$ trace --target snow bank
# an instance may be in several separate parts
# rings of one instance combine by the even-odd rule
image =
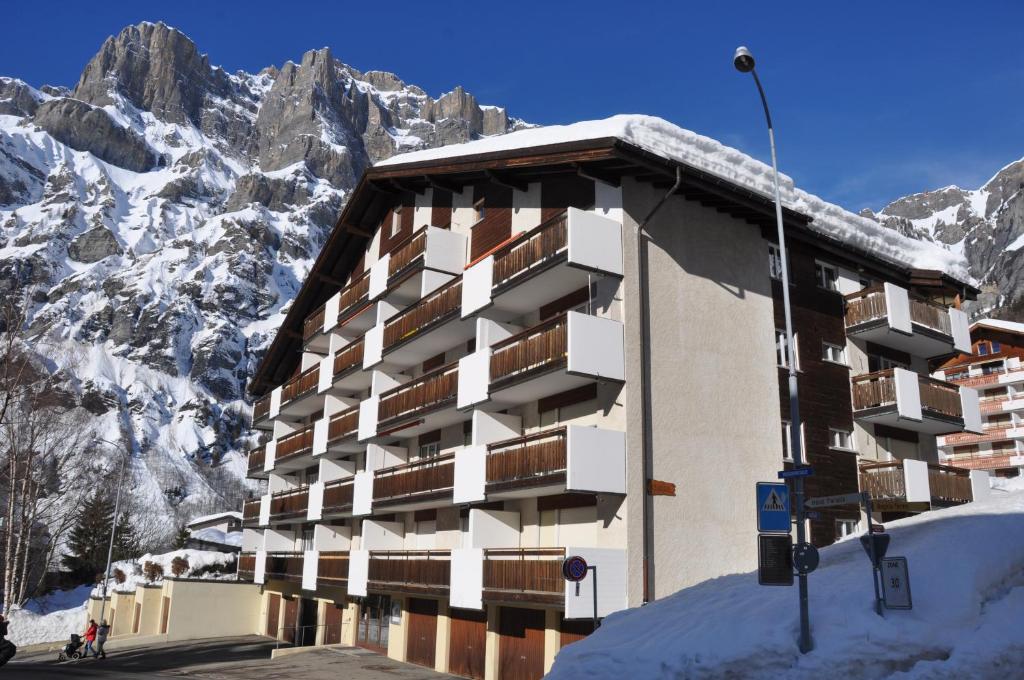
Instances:
[[[241,546],[243,532],[239,531],[229,532],[225,532],[214,527],[209,527],[192,532],[190,537],[194,539],[224,545]]]
[[[62,641],[68,638],[71,633],[84,631],[86,620],[86,604],[92,587],[87,585],[70,590],[57,591],[28,602],[23,608],[11,608],[8,639],[18,646],[41,643]]]
[[[237,511],[226,511],[224,512],[201,516],[194,518],[188,522],[188,526],[205,523],[213,520],[228,519],[242,519],[242,513]]]
[[[1013,333],[1024,334],[1024,323],[1010,321],[1006,320],[985,318],[977,321],[972,324],[972,328],[979,325],[996,329],[1008,331]]]
[[[569,125],[532,128],[470,142],[397,155],[378,162],[375,166],[387,166],[578,141],[615,137],[666,158],[684,163],[771,198],[774,193],[771,167],[739,151],[710,138],[679,127],[661,118],[641,115],[618,115],[603,120],[585,121]],[[791,177],[780,174],[780,189],[784,205],[813,218],[811,228],[900,265],[945,271],[963,281],[972,282],[963,256],[934,244],[909,238],[870,219],[859,216],[796,187]]]
[[[183,557],[188,560],[189,568],[181,577],[186,578],[201,578],[217,580],[235,579],[235,570],[223,571],[226,566],[238,560],[235,553],[192,549],[181,549],[161,554],[146,554],[135,560],[117,561],[112,566],[112,574],[115,569],[120,569],[126,576],[125,582],[120,584],[112,577],[107,583],[107,592],[131,592],[138,586],[152,584],[146,578],[143,569],[147,561],[161,565],[166,576],[172,576],[172,562],[177,557]],[[92,590],[93,595],[98,596],[102,595],[102,585],[97,585]],[[222,569],[218,571],[206,571],[218,567]],[[157,579],[154,583],[161,583],[163,579]]]
[[[990,499],[886,524],[892,540],[888,555],[908,557],[914,607],[913,611],[888,611],[883,619],[874,614],[869,562],[858,540],[848,539],[821,551],[822,565],[810,578],[811,625],[816,647],[809,655],[800,655],[796,646],[798,620],[796,588],[757,586],[756,573],[732,575],[699,584],[644,607],[611,615],[594,635],[564,649],[556,659],[550,680],[620,678],[723,678],[808,680],[828,677],[857,679],[892,678],[1021,678],[1024,640],[1019,631],[1024,618],[1024,484],[1015,481],[997,485]],[[755,536],[751,528],[751,550],[755,550]]]

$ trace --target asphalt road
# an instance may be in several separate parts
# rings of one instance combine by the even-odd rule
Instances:
[[[110,651],[104,660],[87,659],[62,663],[56,663],[56,653],[20,655],[0,669],[0,679],[21,678],[38,680],[62,678],[102,678],[116,680],[139,680],[155,678],[192,678],[196,680],[275,680],[335,680],[340,677],[349,680],[437,680],[455,677],[412,665],[400,663],[362,649],[350,648],[318,649],[273,660],[268,659],[275,643],[260,636],[220,639],[202,642],[171,643],[149,647]]]

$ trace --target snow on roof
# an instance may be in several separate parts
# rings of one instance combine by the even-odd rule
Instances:
[[[995,319],[982,319],[975,322],[971,325],[971,330],[978,326],[982,326],[1024,335],[1024,323]]]
[[[614,137],[670,160],[680,162],[712,174],[771,199],[774,193],[771,166],[713,139],[679,127],[661,118],[642,115],[618,115],[606,119],[580,122],[568,125],[531,128],[460,144],[400,154],[376,163],[376,167],[389,166],[565,143]],[[784,206],[813,218],[811,228],[854,247],[865,250],[896,264],[915,268],[940,270],[964,282],[973,283],[964,257],[932,243],[909,238],[870,219],[855,214],[796,187],[792,179],[780,172],[780,190]]]
[[[237,511],[226,511],[224,512],[207,515],[195,518],[188,522],[187,526],[191,527],[197,525],[217,520],[234,518],[241,520],[242,518],[242,513]]]

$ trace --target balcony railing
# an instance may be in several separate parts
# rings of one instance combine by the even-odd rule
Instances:
[[[1008,396],[999,396],[1001,397],[989,398],[982,398],[979,405],[981,413],[985,414],[996,413],[1003,411],[1005,406],[1012,399]]]
[[[256,423],[267,417],[269,414],[271,402],[271,398],[270,393],[254,401],[253,412],[253,422]]]
[[[545,371],[565,364],[567,357],[568,327],[566,314],[562,314],[492,345],[492,354],[490,360],[490,378],[492,386],[507,382],[529,373]]]
[[[393,251],[392,251],[388,266],[388,279],[402,272],[416,260],[424,255],[426,243],[426,230],[417,233],[404,245]]]
[[[328,443],[332,443],[343,440],[357,433],[358,427],[359,405],[354,406],[331,417],[328,426]]]
[[[339,586],[345,586],[348,580],[349,562],[349,551],[320,551],[319,556],[317,573],[318,585]]]
[[[373,501],[397,500],[416,495],[449,491],[454,487],[454,453],[383,469],[375,471],[373,483]]]
[[[281,402],[282,406],[298,398],[316,390],[318,386],[319,376],[319,362],[312,366],[285,384],[282,389],[281,398]]]
[[[966,503],[971,501],[973,497],[971,485],[970,474],[968,470],[937,464],[928,464],[929,489],[932,499],[949,503]]]
[[[342,323],[348,319],[356,309],[361,307],[366,301],[368,297],[370,279],[367,271],[343,289],[339,297],[339,302],[337,322]]]
[[[943,446],[989,442],[993,442],[1013,439],[1011,432],[1013,425],[1001,426],[991,428],[985,426],[983,434],[967,433],[969,432],[947,434],[943,438],[941,444]]]
[[[1013,467],[1017,467],[1020,465],[1014,463],[1013,459],[1019,459],[1024,453],[1014,450],[1007,452],[1001,451],[995,452],[991,455],[982,455],[978,454],[967,456],[954,456],[949,460],[957,467],[970,470],[983,469],[988,469],[988,470]]]
[[[273,494],[270,501],[270,515],[271,521],[279,521],[306,517],[308,505],[308,487],[301,488],[283,491]]]
[[[440,407],[449,402],[454,402],[457,396],[458,384],[458,362],[453,362],[402,385],[383,392],[380,396],[378,411],[378,419],[380,423],[416,414],[418,412]]]
[[[563,213],[543,223],[512,242],[494,252],[493,279],[493,287],[509,284],[515,279],[531,271],[567,247],[567,215]]]
[[[867,464],[860,467],[860,477],[861,489],[869,494],[874,499],[901,499],[907,497],[906,479],[903,461],[892,461],[884,463]],[[949,503],[965,503],[972,501],[972,490],[969,470],[939,464],[929,463],[927,467],[929,494],[932,502]]]
[[[460,308],[462,289],[462,278],[457,278],[441,288],[429,294],[394,317],[385,324],[383,342],[385,350],[426,331],[445,320],[455,316]]]
[[[486,464],[486,480],[488,484],[507,483],[546,477],[566,470],[567,462],[567,441],[565,428],[558,428],[523,437],[493,443],[488,446],[488,454]]]
[[[277,440],[275,452],[275,466],[279,463],[311,452],[313,444],[315,424],[310,424],[299,430],[287,435],[281,439]]]
[[[259,521],[261,501],[258,498],[257,500],[246,501],[243,505],[243,524],[253,524]]]
[[[906,497],[906,490],[905,477],[902,462],[897,461],[882,463],[868,464],[860,466],[860,482],[861,490],[868,493],[874,499],[897,499]]]
[[[316,309],[304,320],[303,327],[303,341],[307,342],[322,331],[324,325],[326,310],[324,303]]]
[[[281,580],[298,582],[302,580],[304,556],[302,552],[275,552],[267,554],[265,580]]]
[[[450,560],[450,550],[419,550],[417,551],[371,551],[369,559],[368,580],[372,587],[402,590],[447,589],[450,584],[451,565]]]
[[[333,377],[336,379],[353,368],[361,366],[364,354],[364,338],[359,339],[348,345],[335,354],[333,365]]]
[[[882,371],[852,377],[852,398],[855,411],[896,405],[897,401],[894,373],[893,368]],[[918,375],[921,408],[946,416],[957,418],[963,418],[961,401],[958,388],[950,384],[927,377]]]
[[[247,470],[249,475],[256,473],[263,473],[265,462],[265,446],[261,445],[250,450],[248,454],[248,463]]]
[[[506,597],[510,599],[528,599],[528,595],[563,595],[565,582],[561,572],[561,564],[565,557],[565,548],[539,548],[537,549],[488,549],[484,551],[483,590],[492,597]]]
[[[239,580],[250,581],[254,579],[255,573],[256,557],[255,553],[249,552],[244,552],[239,555],[238,561],[237,574]]]
[[[329,482],[324,485],[322,509],[323,514],[346,512],[351,511],[353,504],[353,478],[346,478],[346,479]]]
[[[847,328],[887,317],[888,313],[884,286],[873,286],[845,296],[846,304],[845,324]],[[909,294],[910,322],[932,329],[947,336],[952,334],[948,309],[921,297]]]

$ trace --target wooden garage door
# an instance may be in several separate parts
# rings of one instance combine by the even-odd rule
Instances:
[[[344,606],[335,604],[327,604],[325,614],[325,623],[324,644],[340,644],[342,636],[342,626]]]
[[[267,624],[265,633],[268,636],[277,638],[278,632],[280,601],[281,599],[279,594],[273,594],[269,597],[268,606]]]
[[[433,668],[435,661],[438,603],[434,600],[430,600],[411,598],[408,603],[409,616],[406,660],[411,663]]]
[[[296,628],[298,621],[298,599],[293,598],[286,598],[284,602],[285,606],[281,639],[290,643],[295,644],[297,639],[296,634]]]
[[[470,610],[452,609],[451,614],[451,623],[449,661],[449,673],[470,678],[479,679],[484,678],[485,664],[486,624],[486,610],[479,612]]]
[[[499,679],[504,680],[538,680],[544,676],[544,634],[545,616],[543,610],[532,610],[506,607],[502,607],[499,616]]]
[[[562,619],[560,626],[560,648],[580,640],[592,633],[594,629],[592,620],[568,620]]]

